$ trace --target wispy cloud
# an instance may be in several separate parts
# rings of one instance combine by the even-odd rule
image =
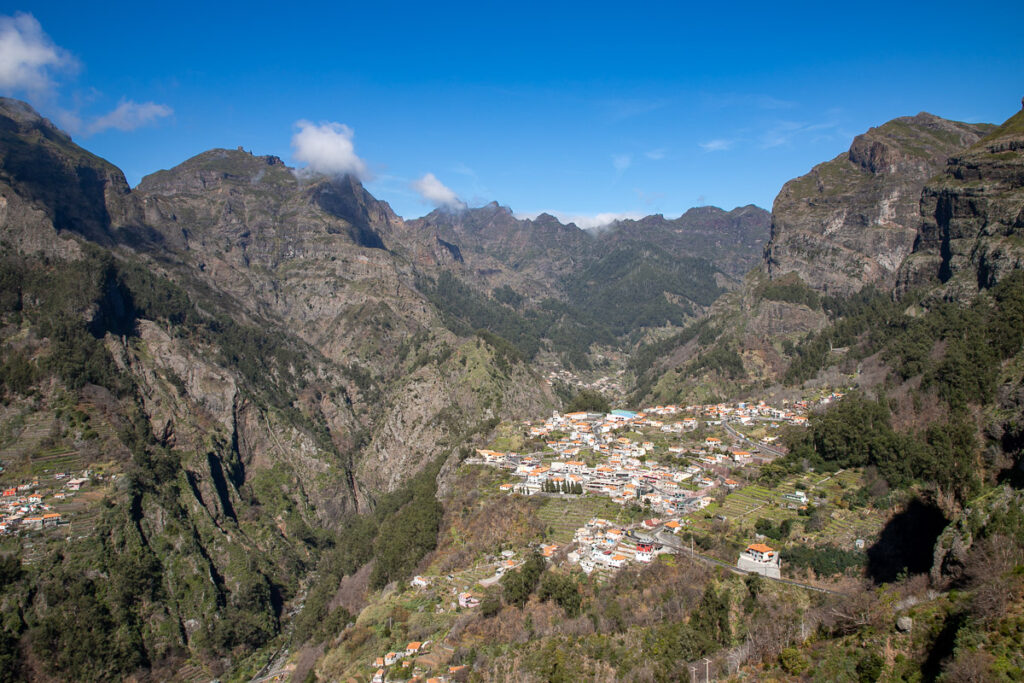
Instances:
[[[643,214],[634,212],[589,214],[569,213],[557,211],[539,211],[514,214],[516,218],[533,220],[543,213],[551,214],[564,224],[574,223],[579,228],[590,230],[608,226],[618,221],[630,219],[635,220],[642,218]]]
[[[798,138],[813,135],[815,141],[831,139],[833,134],[827,131],[833,131],[839,126],[837,122],[831,121],[809,124],[804,122],[788,121],[778,121],[761,134],[759,142],[762,149],[767,149],[790,144]]]
[[[717,138],[705,142],[699,143],[699,146],[706,152],[726,151],[732,148],[737,141],[734,139]]]
[[[660,109],[668,102],[664,99],[630,99],[626,98],[606,100],[598,104],[604,109],[608,119],[612,122],[620,122]]]
[[[611,157],[613,166],[618,173],[621,174],[632,165],[632,157],[628,154],[616,154]]]
[[[646,157],[651,160],[661,160],[665,158],[667,154],[667,150],[664,148],[658,148],[645,152]]]
[[[45,108],[55,121],[72,134],[91,135],[108,130],[129,131],[153,124],[172,115],[174,111],[170,106],[149,101],[139,102],[123,97],[115,108],[104,114],[90,116],[82,113],[82,108],[99,106],[102,94],[93,87],[71,93],[72,107],[68,108],[58,105],[61,87],[58,82],[61,77],[74,75],[80,68],[78,60],[68,51],[55,44],[43,30],[38,20],[30,14],[17,13],[12,16],[0,16],[0,91],[24,97],[40,108]]]
[[[370,175],[365,162],[355,152],[353,140],[354,132],[349,126],[335,122],[326,122],[318,125],[306,120],[299,120],[295,125],[299,130],[292,136],[293,159],[306,164],[308,172],[333,176],[349,174],[363,180],[370,180]]]
[[[438,208],[461,209],[466,208],[466,204],[458,198],[455,192],[446,186],[432,173],[428,173],[409,184],[421,197],[426,202]]]
[[[51,96],[56,88],[55,78],[58,74],[72,72],[78,69],[78,62],[70,53],[56,45],[43,30],[39,22],[31,14],[17,13],[12,16],[0,16],[0,89],[14,93],[23,93],[37,98]]]
[[[173,115],[173,109],[169,106],[152,102],[137,103],[130,100],[122,100],[116,108],[107,114],[97,118],[87,125],[86,134],[93,134],[112,129],[123,131],[131,131],[144,126],[152,125],[160,119]]]
[[[751,108],[763,110],[774,110],[791,109],[798,106],[797,102],[777,98],[770,95],[754,93],[727,93],[723,94],[707,94],[700,99],[705,107],[711,109],[746,108]]]

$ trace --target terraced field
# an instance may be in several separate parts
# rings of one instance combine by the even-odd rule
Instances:
[[[604,496],[583,496],[569,499],[548,498],[544,503],[536,515],[544,522],[546,528],[554,531],[549,537],[558,543],[567,543],[571,541],[576,530],[594,517],[600,517],[614,521],[625,523],[626,517],[623,508]]]
[[[65,472],[82,469],[82,457],[77,451],[63,447],[56,447],[40,451],[30,457],[30,471],[32,476],[42,476],[49,475],[59,472]]]
[[[6,464],[12,464],[22,459],[31,452],[37,449],[42,441],[51,434],[54,424],[53,418],[47,414],[37,413],[26,417],[23,425],[19,428],[12,431],[0,452],[0,460]]]

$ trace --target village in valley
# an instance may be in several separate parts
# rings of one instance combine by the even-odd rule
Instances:
[[[556,413],[540,423],[527,422],[522,425],[530,440],[545,439],[543,450],[527,454],[481,449],[466,464],[482,464],[508,471],[517,480],[499,485],[507,494],[572,496],[577,495],[605,496],[618,506],[644,512],[644,520],[625,524],[599,518],[590,519],[574,533],[567,561],[589,574],[598,569],[615,571],[630,563],[650,563],[656,554],[673,552],[679,547],[676,538],[689,522],[687,516],[709,508],[721,494],[741,489],[740,482],[732,477],[733,471],[750,464],[764,465],[779,457],[778,431],[783,424],[806,427],[809,402],[801,401],[778,408],[761,401],[754,403],[652,406],[640,412],[614,410],[608,413]],[[779,553],[759,541],[748,546],[737,559],[737,568],[780,579]],[[782,494],[785,507],[805,510],[814,503],[802,489]],[[555,542],[539,548],[544,557],[551,557],[560,547]],[[821,405],[843,398],[834,391],[818,400]]]
[[[5,486],[0,494],[0,535],[13,534],[24,531],[34,531],[61,525],[63,515],[55,507],[71,500],[83,486],[89,482],[91,473],[87,470],[78,476],[65,472],[59,472],[52,476],[53,486],[43,486],[46,481],[35,478],[29,482]]]
[[[810,571],[785,567],[779,547],[789,541],[824,542],[860,554],[881,527],[884,516],[847,502],[863,482],[859,471],[788,474],[770,485],[756,475],[784,454],[780,431],[806,427],[810,411],[842,398],[842,392],[830,392],[813,399],[774,407],[763,401],[698,405],[664,405],[629,411],[554,413],[545,419],[499,426],[495,440],[463,461],[460,472],[485,472],[490,491],[480,494],[532,502],[547,525],[542,542],[517,546],[510,543],[499,552],[483,554],[472,566],[447,570],[434,565],[388,598],[389,608],[429,613],[442,620],[483,610],[504,576],[519,569],[538,556],[551,571],[604,583],[628,567],[640,568],[662,561],[694,561],[740,574],[753,574],[814,590],[831,590]],[[443,627],[431,634],[436,640],[415,641],[365,660],[374,681],[422,680],[445,681],[465,680],[472,670],[464,664],[447,666],[459,641]],[[815,535],[806,520],[828,510]],[[795,518],[806,519],[801,531],[789,536]],[[708,548],[707,539],[716,534],[726,540]]]

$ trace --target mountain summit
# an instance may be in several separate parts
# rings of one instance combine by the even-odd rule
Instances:
[[[884,290],[895,285],[897,271],[913,247],[921,221],[919,202],[926,181],[944,169],[948,158],[971,146],[994,127],[987,124],[972,124],[950,121],[923,112],[915,116],[897,118],[856,137],[847,152],[813,168],[809,173],[786,183],[776,198],[772,211],[772,235],[764,255],[768,274],[775,279],[793,271],[818,292],[846,295],[870,283]]]

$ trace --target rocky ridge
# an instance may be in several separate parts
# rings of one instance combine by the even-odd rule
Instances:
[[[977,290],[990,288],[1011,272],[1024,266],[1024,152],[1024,111],[1021,111],[967,149],[951,157],[944,172],[930,180],[923,189],[920,208],[922,220],[913,251],[900,273],[899,291],[942,283],[946,297],[958,299],[971,298]]]
[[[794,271],[815,290],[834,295],[847,295],[870,283],[883,290],[894,287],[900,266],[912,250],[921,221],[920,200],[925,183],[944,168],[948,158],[972,145],[993,128],[989,125],[953,122],[923,112],[915,116],[895,119],[856,137],[846,153],[813,168],[809,174],[785,183],[772,208],[772,237],[765,251],[765,267],[773,279]]]

